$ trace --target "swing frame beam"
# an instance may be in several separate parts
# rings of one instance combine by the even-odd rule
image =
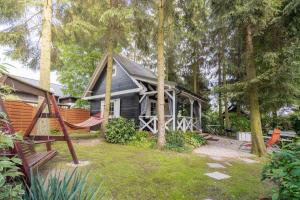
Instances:
[[[27,128],[24,134],[24,139],[32,139],[38,143],[44,143],[48,144],[47,149],[51,150],[51,142],[56,141],[66,141],[69,151],[75,164],[79,163],[77,156],[70,138],[67,129],[60,112],[55,97],[53,93],[49,91],[33,85],[29,84],[10,75],[6,74],[2,74],[0,78],[0,85],[6,85],[10,87],[15,91],[30,93],[39,97],[43,97],[43,101],[39,106],[31,122]],[[38,119],[42,117],[43,111],[46,107],[48,106],[49,113],[49,117],[53,117],[57,118],[63,134],[62,136],[56,136],[36,135],[32,136],[31,133],[38,121]],[[4,112],[7,116],[7,120],[10,122],[2,99],[0,97],[0,112]],[[14,129],[9,122],[8,125],[10,134],[14,134]],[[19,154],[20,149],[15,147],[11,152]],[[53,112],[51,111],[53,107]]]

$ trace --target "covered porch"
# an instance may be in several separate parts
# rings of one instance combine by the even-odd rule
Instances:
[[[179,130],[184,132],[189,131],[202,131],[201,116],[201,104],[202,100],[194,94],[190,92],[183,88],[176,86],[168,85],[165,89],[165,130]],[[140,130],[150,131],[155,134],[158,132],[157,102],[157,93],[156,88],[152,85],[143,83],[147,91],[142,92],[139,101],[140,105],[139,126]]]

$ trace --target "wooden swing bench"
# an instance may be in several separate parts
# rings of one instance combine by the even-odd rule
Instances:
[[[43,102],[39,106],[31,122],[27,128],[24,134],[22,141],[14,141],[14,147],[11,151],[11,156],[16,155],[22,160],[22,164],[21,168],[25,176],[25,180],[30,183],[30,171],[36,169],[44,164],[48,161],[52,159],[56,154],[57,156],[57,151],[51,149],[51,143],[55,141],[66,141],[71,155],[75,164],[79,163],[70,138],[68,134],[66,126],[61,115],[54,95],[50,92],[41,88],[31,85],[20,80],[10,75],[5,74],[0,77],[0,84],[4,84],[9,86],[16,90],[33,94],[40,97],[44,98]],[[41,135],[36,135],[32,136],[30,135],[38,121],[39,118],[56,118],[58,121],[60,126],[63,133],[63,136]],[[35,150],[35,144],[46,144],[46,148],[47,150],[43,152],[39,152]],[[10,121],[7,114],[4,104],[0,97],[0,112],[6,113],[7,121]],[[14,130],[10,123],[5,123],[8,128],[7,134],[15,134]],[[43,113],[43,112],[47,105],[49,113]]]
[[[22,161],[24,172],[26,176],[29,176],[30,170],[32,170],[36,169],[44,164],[55,156],[57,155],[57,151],[53,150],[48,150],[44,152],[37,152],[35,149],[35,144],[34,142],[23,140],[25,141],[16,141],[15,144],[14,144],[19,157]],[[46,141],[47,145],[48,141]],[[39,142],[40,144],[43,142]]]

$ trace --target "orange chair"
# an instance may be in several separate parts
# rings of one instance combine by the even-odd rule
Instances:
[[[280,139],[280,135],[281,133],[280,129],[276,128],[273,131],[272,135],[268,140],[266,143],[266,147],[269,148],[273,147],[278,148],[280,147],[276,146],[276,143],[278,143]],[[250,151],[252,146],[252,143],[246,142],[248,143],[244,143],[240,145],[239,149],[242,150]]]
[[[275,144],[280,140],[280,133],[281,133],[280,129],[276,128],[273,130],[273,132],[271,138],[267,141],[266,145],[267,147],[271,147]]]

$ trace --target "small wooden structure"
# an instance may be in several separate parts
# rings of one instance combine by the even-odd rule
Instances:
[[[15,142],[15,147],[11,150],[12,154],[17,154],[22,161],[22,168],[27,180],[29,180],[30,174],[30,169],[37,167],[43,164],[55,156],[57,152],[51,149],[51,142],[58,141],[66,141],[74,163],[78,165],[78,160],[71,141],[67,131],[67,129],[59,110],[56,100],[53,94],[49,91],[43,89],[36,86],[31,85],[10,75],[5,74],[0,77],[0,84],[9,86],[13,89],[20,92],[29,92],[44,99],[39,106],[31,122],[27,128],[24,134],[24,141]],[[63,133],[63,136],[41,135],[30,135],[32,131],[37,123],[39,118],[56,118],[60,125],[61,129]],[[40,144],[45,143],[47,148],[47,152],[36,152],[34,148],[34,144]],[[0,112],[7,113],[5,107],[1,98],[0,99]],[[7,124],[8,134],[14,133],[13,127],[9,124]],[[49,113],[43,113],[43,112],[47,105]]]

